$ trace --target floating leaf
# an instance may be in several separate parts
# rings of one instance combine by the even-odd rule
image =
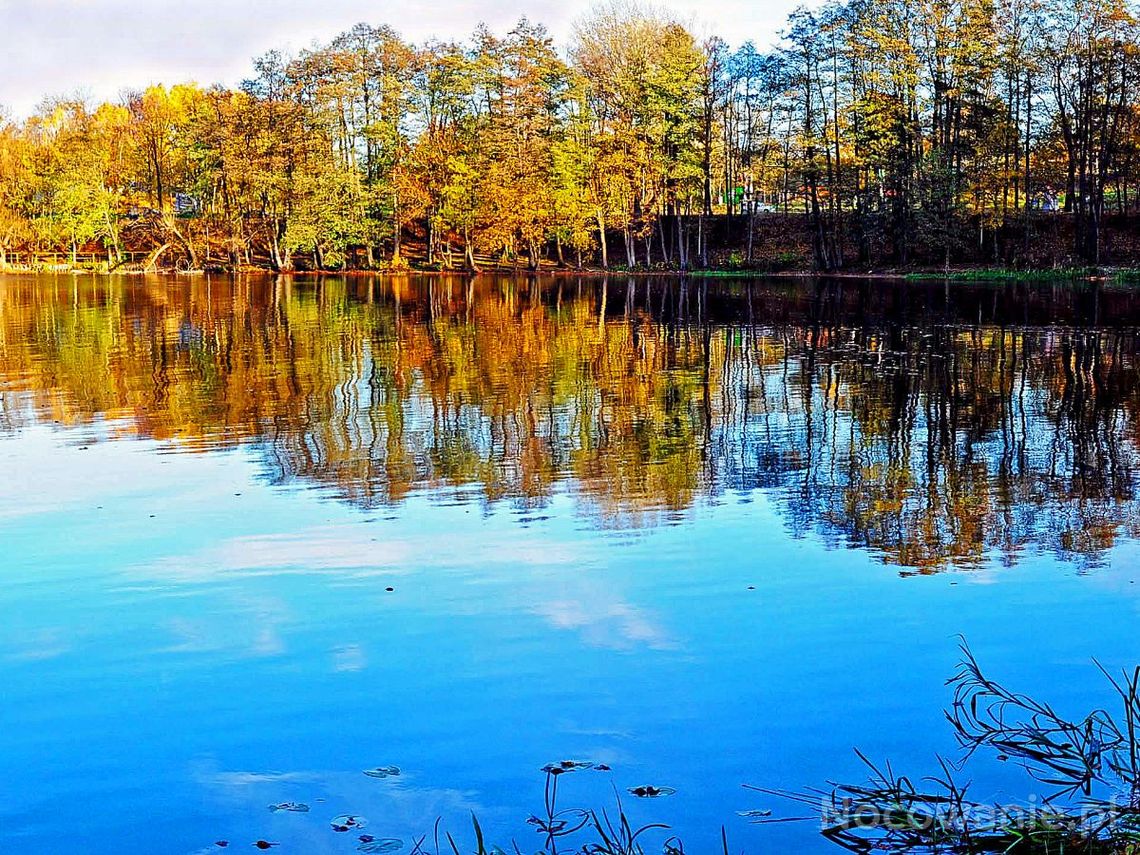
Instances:
[[[382,838],[370,840],[362,843],[358,846],[358,852],[375,853],[394,852],[403,848],[404,844],[402,840],[395,838]]]
[[[367,819],[358,815],[340,815],[331,820],[332,829],[337,832],[347,832],[351,830],[360,829],[364,828],[367,824]]]
[[[594,765],[594,769],[597,771],[606,772],[611,771],[611,767],[609,765],[602,763]]]
[[[754,809],[752,810],[744,810],[736,812],[738,815],[745,818],[761,818],[770,817],[773,812],[769,809]]]
[[[673,788],[669,787],[657,787],[649,785],[645,786],[640,786],[629,788],[628,792],[633,795],[640,798],[653,798],[672,795],[677,791]]]
[[[527,823],[536,826],[541,833],[559,833],[565,830],[568,824],[566,820],[546,820],[532,815],[528,818]]]
[[[285,802],[276,804],[269,805],[269,810],[273,812],[285,811],[292,812],[306,813],[310,811],[310,806],[304,803],[292,802]]]
[[[398,766],[379,766],[372,769],[364,770],[363,774],[369,777],[381,779],[398,776],[402,773]]]
[[[581,769],[588,769],[593,766],[593,762],[583,761],[563,760],[556,763],[551,763],[541,768],[545,773],[557,775]]]
[[[266,840],[257,840],[253,845],[257,848],[261,850],[266,850],[280,845],[279,843],[264,841]]]

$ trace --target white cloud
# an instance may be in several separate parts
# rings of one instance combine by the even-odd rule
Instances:
[[[338,672],[358,672],[364,670],[369,666],[367,656],[362,646],[355,644],[339,646],[333,652],[333,671]]]
[[[286,534],[249,535],[227,539],[192,554],[170,556],[130,569],[131,575],[183,581],[200,581],[234,574],[279,576],[285,573],[303,574],[353,571],[357,576],[394,575],[409,572],[403,567],[413,553],[413,547],[407,543],[387,542],[380,544],[360,531],[345,527],[327,526]]]
[[[325,40],[359,21],[390,24],[408,39],[420,41],[430,37],[463,38],[481,21],[501,32],[523,15],[546,25],[557,39],[567,39],[575,19],[591,8],[590,0],[419,0],[410,16],[408,5],[372,0],[254,0],[49,0],[0,0],[0,29],[4,34],[4,49],[0,54],[0,103],[25,116],[44,95],[79,91],[98,99],[114,99],[122,89],[160,82],[236,83],[249,72],[251,58],[273,48],[298,51],[316,40]],[[695,0],[674,0],[665,4],[695,23],[699,32],[716,31],[733,43],[749,39],[765,44],[782,25],[793,0],[722,0],[712,3]]]
[[[643,646],[659,650],[675,649],[678,645],[650,613],[617,597],[600,586],[583,585],[578,595],[538,601],[532,608],[533,612],[543,618],[556,629],[577,632],[582,640],[589,645],[621,650],[634,649]]]

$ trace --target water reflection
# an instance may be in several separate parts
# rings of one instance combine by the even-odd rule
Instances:
[[[1140,377],[1135,326],[1140,298],[1114,290],[921,286],[850,280],[820,282],[562,278],[159,279],[11,278],[0,279],[0,430],[15,431],[37,421],[73,426],[104,418],[115,433],[167,440],[182,451],[248,443],[258,449],[270,481],[310,483],[365,509],[398,503],[414,491],[431,490],[454,501],[513,502],[524,525],[562,492],[602,526],[631,527],[670,522],[706,502],[748,500],[759,492],[779,507],[791,531],[869,550],[907,573],[978,566],[996,556],[1010,564],[1032,548],[1094,566],[1122,535],[1140,535]]]

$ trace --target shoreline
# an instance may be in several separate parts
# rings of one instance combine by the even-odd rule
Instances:
[[[1140,284],[1140,269],[1131,267],[1104,267],[1096,269],[1067,269],[1045,268],[1019,270],[995,268],[958,268],[947,271],[926,269],[856,271],[850,270],[831,271],[795,270],[767,271],[760,269],[715,268],[682,270],[639,270],[592,268],[543,268],[532,270],[527,268],[491,267],[472,271],[413,267],[401,269],[296,270],[280,271],[259,267],[234,269],[153,270],[101,270],[84,267],[43,268],[9,265],[0,269],[0,275],[120,276],[125,277],[222,276],[261,275],[295,277],[321,277],[430,276],[453,277],[494,276],[528,277],[532,276],[565,277],[586,276],[590,277],[627,276],[642,278],[745,279],[850,279],[912,282],[1003,283],[1097,283]]]

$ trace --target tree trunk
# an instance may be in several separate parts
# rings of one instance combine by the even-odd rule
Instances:
[[[198,269],[198,258],[193,246],[189,240],[177,227],[172,217],[163,216],[163,225],[188,255],[190,269]],[[279,235],[283,237],[285,230],[285,221],[278,221],[275,225],[273,243],[276,247]]]
[[[692,266],[697,267],[704,266],[703,257],[704,259],[704,240],[705,238],[703,226],[704,225],[702,213],[698,210],[697,219],[697,230],[695,260]]]
[[[604,219],[602,212],[598,211],[596,215],[599,234],[599,242],[601,254],[602,268],[608,270],[608,250],[606,236],[606,231]]]
[[[747,254],[747,262],[752,263],[754,259],[754,249],[755,201],[750,202],[750,209],[748,215]]]
[[[401,226],[399,196],[397,193],[393,193],[393,262],[399,263],[401,255]]]
[[[687,270],[689,266],[687,252],[687,248],[684,233],[683,216],[679,211],[676,215],[676,226],[675,230],[677,245],[678,263],[679,267],[682,271]]]
[[[465,259],[468,271],[474,273],[478,273],[478,268],[475,261],[473,250],[469,235],[469,230],[465,226],[464,231]]]

